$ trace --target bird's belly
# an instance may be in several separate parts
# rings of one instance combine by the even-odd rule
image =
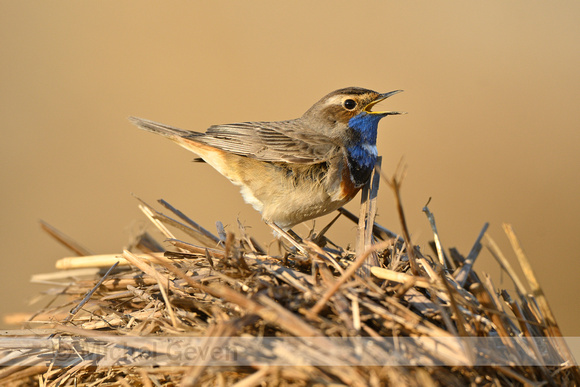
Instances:
[[[279,194],[274,193],[262,202],[263,206],[261,212],[264,218],[272,221],[282,228],[287,229],[297,224],[329,213],[339,208],[351,200],[354,195],[349,197],[337,197],[330,192],[327,192],[319,187],[302,187],[302,189],[297,189]],[[245,196],[246,202],[252,202],[252,197],[249,201]]]
[[[327,214],[337,209],[352,199],[358,191],[352,183],[347,171],[343,168],[330,173],[326,164],[312,165],[301,165],[281,163],[266,163],[246,158],[243,162],[253,163],[252,168],[242,168],[247,171],[254,171],[253,175],[243,174],[240,184],[242,194],[246,202],[250,204],[261,213],[264,219],[274,222],[282,228],[286,229],[304,221]]]
[[[198,152],[203,158],[207,162],[233,183],[240,186],[242,195],[245,201],[261,213],[264,219],[275,223],[283,229],[287,229],[301,222],[327,214],[337,209],[352,199],[359,190],[352,182],[346,161],[341,159],[332,163],[323,163],[314,165],[266,162],[221,151],[211,149],[211,152]]]

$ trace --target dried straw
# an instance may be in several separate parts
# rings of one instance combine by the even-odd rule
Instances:
[[[580,373],[565,343],[542,290],[509,224],[504,226],[532,292],[528,292],[501,251],[488,235],[486,223],[466,258],[452,248],[447,255],[436,230],[434,217],[426,205],[424,210],[434,231],[434,260],[413,245],[405,221],[400,190],[403,173],[385,179],[393,191],[403,231],[402,238],[374,222],[380,173],[376,173],[363,194],[360,218],[343,209],[338,212],[358,224],[356,251],[350,251],[333,243],[324,235],[337,218],[320,232],[303,240],[280,230],[282,250],[279,255],[269,255],[240,225],[239,236],[219,230],[217,237],[165,201],[159,203],[180,219],[173,219],[140,200],[139,207],[176,250],[151,253],[160,244],[147,233],[120,255],[96,256],[45,222],[42,227],[78,255],[57,261],[58,272],[33,276],[33,281],[53,286],[45,293],[53,297],[46,307],[29,317],[21,329],[4,331],[0,343],[0,384],[56,386],[131,385],[160,386],[185,385],[347,385],[351,386],[408,385],[579,385]],[[256,363],[218,367],[208,360],[187,366],[159,361],[159,367],[123,365],[105,367],[86,340],[95,340],[114,347],[114,338],[139,337],[139,343],[126,352],[133,356],[154,345],[154,338],[205,337],[205,348],[217,351],[240,337],[264,340],[270,337],[299,338],[294,349],[284,346],[257,348],[258,353],[270,359],[311,360],[305,367]],[[342,352],[335,338],[371,338],[379,343],[393,338],[402,350],[405,338],[421,338],[421,348],[408,348],[399,354],[400,365],[386,367],[352,363],[354,355]],[[516,297],[503,290],[498,294],[489,276],[475,273],[472,266],[481,251],[482,241],[514,282]],[[448,339],[498,337],[511,363],[502,363],[495,351]],[[74,355],[67,366],[58,365],[54,358],[67,352]],[[176,239],[171,229],[183,230],[194,242]],[[378,345],[363,355],[380,358],[385,351]],[[490,360],[490,366],[472,366],[478,355]],[[43,343],[58,338],[61,348],[43,347]],[[548,352],[558,364],[545,364],[542,359]],[[317,339],[317,345],[309,345],[307,338]],[[525,362],[536,358],[535,366]],[[408,361],[425,366],[412,367]],[[330,365],[358,364],[348,367]],[[65,340],[77,340],[75,346]]]

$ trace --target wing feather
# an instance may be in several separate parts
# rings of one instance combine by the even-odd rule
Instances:
[[[249,122],[211,126],[203,136],[195,135],[195,140],[220,149],[237,154],[258,159],[263,161],[278,162],[286,162],[310,164],[318,163],[326,160],[341,148],[331,138],[317,133],[305,127],[297,120],[275,122]]]
[[[143,119],[132,117],[129,119],[142,129],[154,132],[174,139],[179,137],[188,139],[236,154],[270,162],[286,162],[306,164],[314,164],[327,161],[341,150],[341,146],[338,142],[307,127],[300,119],[275,122],[247,122],[212,126],[204,133],[188,131]]]

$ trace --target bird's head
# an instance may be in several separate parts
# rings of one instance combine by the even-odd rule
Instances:
[[[325,96],[311,107],[302,117],[311,128],[332,138],[340,138],[347,141],[352,137],[362,136],[374,143],[379,120],[388,115],[404,114],[396,111],[373,111],[372,108],[378,103],[403,90],[397,90],[385,93],[379,93],[372,90],[356,87],[349,87],[334,91]]]

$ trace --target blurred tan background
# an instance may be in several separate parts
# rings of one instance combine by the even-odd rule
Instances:
[[[0,113],[3,137],[0,148],[2,270],[0,276],[1,314],[37,310],[42,304],[28,305],[29,299],[48,287],[28,284],[31,274],[55,271],[54,261],[72,254],[39,230],[39,218],[49,222],[96,253],[118,253],[146,223],[131,192],[152,204],[162,197],[213,232],[217,219],[235,231],[238,217],[265,246],[273,236],[250,205],[244,204],[237,189],[207,165],[190,163],[194,156],[163,138],[137,130],[126,119],[132,114],[200,132],[212,124],[254,120],[277,120],[296,118],[326,93],[345,86],[362,86],[383,92],[403,88],[405,92],[381,104],[385,109],[408,111],[409,115],[388,117],[381,122],[378,146],[386,173],[392,174],[402,156],[408,168],[402,193],[411,233],[426,253],[432,233],[422,209],[429,197],[445,249],[454,246],[467,255],[484,222],[491,222],[489,232],[515,266],[517,262],[501,229],[502,222],[513,223],[566,336],[580,336],[578,298],[579,291],[580,137],[578,108],[580,100],[580,3],[511,1],[379,2],[328,1],[306,2],[158,2],[94,1],[76,2],[4,1],[0,3]],[[400,232],[390,190],[383,184],[379,200],[379,224]],[[501,275],[491,255],[484,249],[475,268],[492,274],[496,288],[510,286],[508,275]],[[341,218],[330,237],[344,245],[354,241],[354,225]],[[358,196],[347,208],[358,212]]]

